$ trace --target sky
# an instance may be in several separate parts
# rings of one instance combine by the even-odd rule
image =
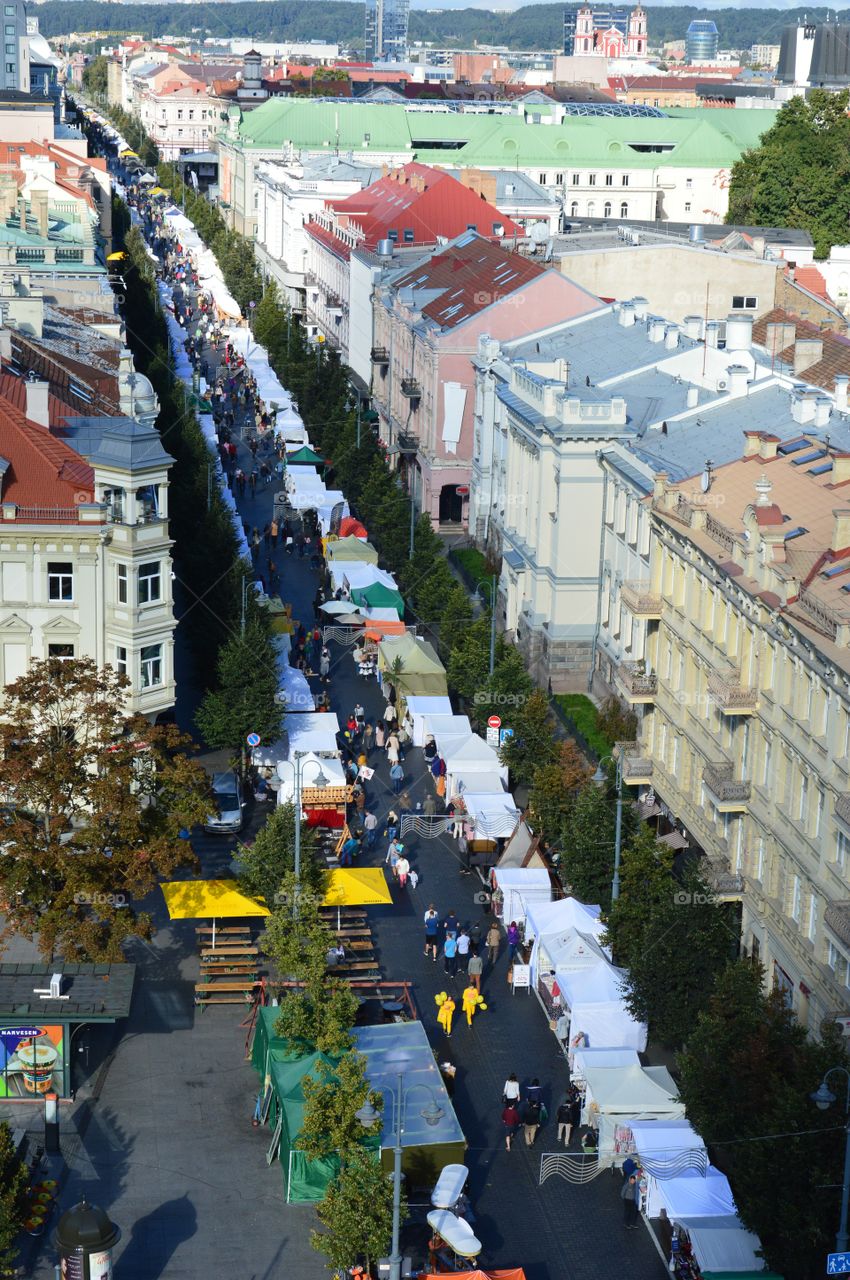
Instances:
[[[472,8],[499,12],[518,9],[525,6],[520,3],[511,3],[507,0],[441,0],[440,4],[432,0],[411,0],[411,8],[415,10],[429,10],[433,11]],[[782,11],[801,8],[801,0],[786,4],[777,3],[777,0],[745,0],[741,5],[730,5],[722,0],[694,0],[698,7],[711,10],[727,8],[758,8]],[[649,0],[651,7],[664,7],[668,4],[677,4],[688,3],[688,0]],[[612,0],[612,7],[629,7],[633,0]],[[850,8],[850,3],[841,3],[830,7],[836,10]],[[600,0],[600,6],[604,7],[605,0]],[[545,3],[553,0],[540,0]]]

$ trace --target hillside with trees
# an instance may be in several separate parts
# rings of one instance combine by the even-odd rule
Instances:
[[[249,37],[264,41],[326,41],[362,47],[365,17],[363,5],[342,0],[323,0],[322,4],[305,5],[295,0],[269,0],[261,5],[243,0],[227,3],[180,5],[128,3],[117,5],[96,0],[50,0],[38,6],[40,31],[49,38],[73,32],[140,33],[152,39],[165,36],[206,38]],[[564,8],[561,4],[528,5],[508,13],[474,9],[411,11],[409,40],[442,47],[506,46],[512,49],[562,49]],[[653,45],[683,38],[692,18],[706,16],[717,23],[721,48],[748,48],[755,43],[778,43],[783,26],[808,16],[809,20],[823,21],[828,9],[788,9],[732,8],[707,11],[693,6],[648,7],[649,38]]]

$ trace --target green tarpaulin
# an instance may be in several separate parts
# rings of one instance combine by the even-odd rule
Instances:
[[[287,464],[308,464],[325,466],[325,459],[309,446],[305,445],[292,452],[287,452],[286,457]]]
[[[404,617],[404,602],[400,593],[379,582],[376,582],[367,587],[354,589],[351,593],[352,601],[361,606],[366,606],[374,608],[396,608],[400,619]]]

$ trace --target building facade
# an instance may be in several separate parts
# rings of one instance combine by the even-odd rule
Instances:
[[[719,47],[719,36],[716,24],[712,20],[698,19],[693,19],[689,25],[686,35],[686,54],[689,65],[698,65],[702,63],[713,65],[717,59]]]
[[[3,27],[4,49],[0,77],[0,89],[17,91],[27,95],[30,91],[29,40],[28,41],[26,6],[23,0],[3,0]]]
[[[407,60],[408,48],[409,0],[367,0],[365,8],[365,42],[367,59],[373,62],[402,62]]]

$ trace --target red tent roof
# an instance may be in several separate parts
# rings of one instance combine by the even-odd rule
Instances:
[[[368,536],[367,531],[361,522],[352,517],[346,517],[341,520],[339,531],[340,537],[352,536],[360,538],[365,538]]]

